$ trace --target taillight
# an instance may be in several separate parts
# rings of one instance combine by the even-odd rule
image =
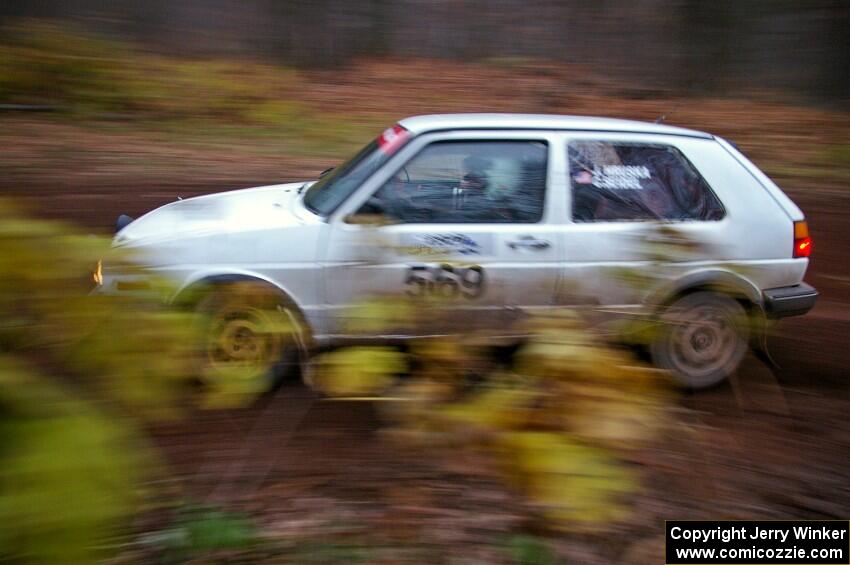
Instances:
[[[796,221],[794,224],[794,241],[793,258],[805,258],[810,256],[812,249],[812,240],[809,234],[808,226],[806,221]]]

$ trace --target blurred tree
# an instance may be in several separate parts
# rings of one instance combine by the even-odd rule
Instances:
[[[339,66],[363,54],[471,59],[528,56],[580,63],[599,68],[608,77],[695,92],[741,88],[779,87],[815,98],[845,99],[847,90],[847,2],[840,0],[813,0],[805,3],[788,0],[675,0],[607,0],[590,4],[576,0],[504,0],[451,2],[447,0],[359,0],[351,3],[338,0],[254,0],[169,3],[162,0],[141,3],[130,0],[77,0],[65,3],[8,1],[0,3],[0,23],[14,18],[31,17],[67,20],[113,35],[142,39],[155,48],[202,54],[256,54],[307,67]]]
[[[824,62],[821,79],[824,89],[824,97],[846,103],[850,100],[850,61],[850,2],[843,0],[833,0],[826,3],[821,18],[826,28],[823,34],[824,50],[828,55],[823,58]]]
[[[717,92],[730,83],[734,77],[730,75],[737,49],[742,48],[736,41],[740,35],[737,29],[741,19],[736,18],[736,2],[732,0],[717,0],[709,2],[702,0],[684,0],[679,7],[681,22],[678,28],[679,41],[676,47],[680,54],[680,62],[677,75],[683,91],[692,94]]]
[[[847,3],[842,0],[813,0],[805,3],[788,0],[673,0],[607,0],[600,2],[537,0],[450,1],[446,0],[360,0],[354,3],[337,0],[223,0],[170,3],[159,0],[143,3],[126,0],[79,0],[64,3],[8,1],[0,4],[0,21],[23,17],[53,18],[84,25],[107,34],[140,39],[155,49],[200,54],[253,54],[307,67],[338,67],[363,54],[468,59],[528,56],[580,63],[602,69],[608,78],[672,87],[686,93],[719,92],[734,88],[781,88],[813,98],[839,100],[847,98]]]

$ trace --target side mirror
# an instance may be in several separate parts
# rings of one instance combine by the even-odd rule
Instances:
[[[386,212],[385,206],[380,198],[373,196],[372,195],[356,214],[373,215],[384,215]]]
[[[374,227],[379,227],[396,223],[386,216],[377,214],[367,214],[360,212],[357,213],[349,214],[343,217],[343,221],[347,224]]]
[[[343,218],[344,223],[357,225],[380,226],[393,224],[397,222],[387,214],[382,201],[376,197],[371,197],[357,212],[348,215]]]

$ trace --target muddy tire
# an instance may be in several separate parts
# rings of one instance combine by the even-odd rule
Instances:
[[[201,315],[204,335],[201,351],[200,381],[210,387],[246,395],[260,395],[275,389],[287,380],[297,376],[306,351],[305,340],[306,327],[296,308],[276,291],[261,283],[238,282],[214,288],[198,303],[197,310]]]
[[[661,317],[662,323],[657,336],[650,345],[650,354],[655,365],[668,370],[684,387],[692,389],[704,389],[718,384],[733,374],[740,364],[748,349],[749,326],[745,309],[735,300],[727,295],[711,292],[695,292],[678,299],[665,310]]]

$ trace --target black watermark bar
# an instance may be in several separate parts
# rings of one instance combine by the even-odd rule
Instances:
[[[710,565],[714,564],[749,565],[801,564],[808,565],[850,565],[850,522],[831,520],[809,521],[683,521],[666,521],[666,565]]]

